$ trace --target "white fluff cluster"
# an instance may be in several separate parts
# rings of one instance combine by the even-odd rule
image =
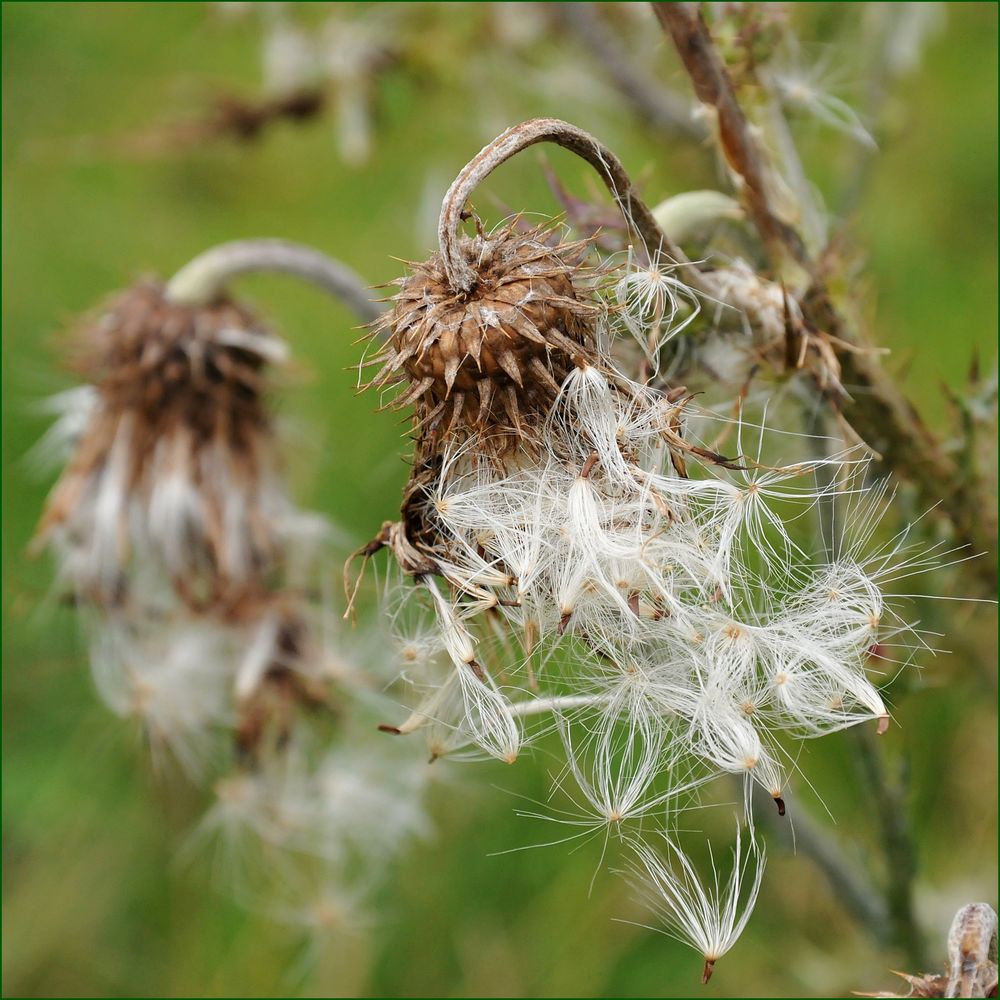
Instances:
[[[824,497],[852,491],[860,476],[847,456],[771,470],[742,455],[736,469],[701,465],[697,479],[674,468],[683,404],[632,384],[622,391],[619,376],[590,367],[572,371],[548,420],[546,456],[499,470],[469,449],[447,457],[429,504],[442,541],[439,565],[446,582],[428,581],[442,646],[455,668],[429,698],[447,701],[440,688],[461,690],[464,717],[451,720],[486,752],[505,759],[515,758],[524,735],[519,696],[534,697],[533,684],[553,683],[560,694],[600,707],[605,714],[651,720],[652,731],[675,730],[691,752],[717,769],[747,775],[778,797],[784,782],[772,731],[817,735],[888,714],[865,670],[871,648],[881,637],[885,601],[876,572],[852,549],[830,563],[814,563],[795,541],[787,525],[810,511]],[[503,685],[483,668],[478,636],[483,613],[520,640],[520,662],[505,660]],[[817,471],[853,474],[848,484],[818,484]],[[555,652],[572,645],[574,662],[567,666]]]
[[[890,715],[871,673],[915,640],[884,587],[919,564],[921,557],[900,563],[905,533],[875,555],[870,550],[885,490],[866,481],[866,463],[851,452],[774,467],[763,464],[764,429],[751,449],[749,422],[736,421],[735,454],[730,460],[694,440],[690,399],[683,391],[661,391],[629,381],[618,370],[608,348],[598,364],[580,365],[569,373],[543,428],[544,451],[498,460],[473,441],[446,452],[425,500],[424,519],[437,540],[433,555],[440,574],[411,591],[410,603],[423,602],[436,624],[398,626],[411,658],[403,676],[416,695],[416,706],[398,731],[425,730],[432,756],[478,753],[512,763],[530,741],[553,729],[559,732],[579,814],[566,821],[588,829],[620,830],[632,819],[669,828],[677,811],[697,802],[702,785],[721,775],[735,775],[744,783],[745,821],[752,825],[750,793],[755,782],[774,798],[782,815],[791,740],[815,737],[869,720],[883,732]],[[692,913],[711,938],[715,958],[738,937],[757,891],[764,857],[756,853],[751,903],[740,917],[734,888],[700,895],[694,868],[672,840],[673,867],[657,862],[646,846],[638,854],[687,937],[701,941]],[[657,326],[678,310],[667,300],[652,303],[625,279],[618,287],[619,306],[638,296],[625,327],[634,337],[649,313]],[[848,525],[814,553],[808,540],[834,506]],[[656,348],[665,331],[639,340]],[[406,611],[395,608],[396,623],[406,622]]]

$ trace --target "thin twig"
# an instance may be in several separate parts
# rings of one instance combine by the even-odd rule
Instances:
[[[906,819],[905,770],[901,770],[901,781],[893,786],[888,783],[880,754],[881,749],[868,727],[859,727],[851,734],[855,740],[871,799],[875,804],[886,862],[886,886],[880,896],[881,924],[882,932],[878,939],[885,944],[895,944],[904,949],[914,968],[923,968],[923,944],[913,907],[913,884],[917,873],[916,850]],[[825,491],[817,507],[822,533],[827,529],[835,539],[840,533],[838,510],[831,494]],[[816,440],[829,446],[831,439],[827,432],[825,410],[814,408],[807,418],[809,430]],[[824,486],[829,485],[830,467],[822,467],[816,471],[819,482]],[[904,746],[901,768],[908,766]],[[810,854],[812,845],[803,843],[804,849]]]
[[[595,4],[581,2],[566,2],[551,5],[554,13],[574,34],[591,56],[599,63],[615,86],[644,124],[669,138],[682,138],[700,143],[709,136],[704,124],[693,116],[693,108],[689,102],[643,74],[626,48],[607,30]]]

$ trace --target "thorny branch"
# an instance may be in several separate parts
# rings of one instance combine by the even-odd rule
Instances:
[[[780,276],[783,256],[803,269],[811,282],[799,301],[806,329],[824,332],[840,362],[842,381],[852,394],[847,398],[824,391],[828,403],[846,416],[863,441],[878,452],[885,466],[916,487],[922,504],[939,509],[951,522],[958,542],[976,556],[971,567],[990,594],[994,591],[997,575],[997,521],[992,514],[996,501],[972,479],[965,477],[873,352],[866,351],[856,332],[834,302],[824,280],[823,270],[809,253],[797,228],[777,215],[767,190],[765,157],[738,102],[732,82],[697,4],[654,2],[653,7],[660,22],[674,42],[699,100],[715,111],[719,145],[750,215],[766,246],[776,276]]]

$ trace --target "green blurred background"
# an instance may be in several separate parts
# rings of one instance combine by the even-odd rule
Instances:
[[[622,881],[602,873],[591,883],[602,845],[490,855],[550,834],[513,814],[517,795],[544,796],[546,761],[469,765],[433,794],[437,835],[409,852],[389,876],[374,925],[323,943],[305,963],[302,937],[211,892],[205,865],[177,865],[175,851],[206,803],[200,793],[151,770],[139,739],[96,700],[74,615],[47,602],[51,567],[25,557],[25,547],[51,479],[25,457],[47,425],[35,404],[71,382],[59,367],[57,333],[67,320],[143,272],[169,273],[209,244],[238,237],[281,236],[314,244],[346,259],[374,284],[399,274],[397,258],[420,259],[430,247],[433,204],[457,169],[499,129],[524,116],[551,115],[570,119],[604,139],[642,180],[651,200],[720,182],[710,157],[681,140],[670,143],[636,121],[583,51],[547,22],[543,5],[421,5],[419,42],[376,82],[373,154],[362,168],[343,164],[329,118],[300,125],[279,123],[250,145],[221,141],[154,155],[140,154],[125,139],[189,117],[221,91],[255,94],[260,82],[261,11],[225,16],[206,4],[3,4],[4,209],[3,500],[4,994],[85,996],[464,995],[686,996],[695,991],[701,960],[677,943],[612,918],[635,914]],[[949,4],[919,68],[893,94],[887,140],[872,167],[851,231],[863,251],[872,325],[932,424],[948,435],[942,382],[959,391],[974,351],[992,365],[996,325],[997,7],[993,4]],[[919,852],[918,904],[931,966],[941,965],[947,924],[958,905],[983,898],[995,903],[997,834],[994,610],[960,607],[920,609],[926,625],[949,634],[900,703],[885,752],[890,769],[905,755],[913,775],[908,810]],[[395,514],[405,471],[400,425],[352,392],[353,318],[314,291],[262,277],[240,284],[287,338],[306,369],[282,407],[305,431],[291,460],[300,501],[332,515],[359,541]],[[706,991],[719,996],[847,995],[851,989],[884,989],[907,956],[877,947],[852,923],[808,860],[774,850],[755,918]],[[879,877],[876,814],[854,761],[850,733],[811,744],[800,763],[837,818],[826,821],[848,853]],[[507,166],[487,185],[503,206],[557,212],[532,153]],[[806,36],[817,45],[862,25],[862,4],[818,4],[796,12]],[[834,132],[813,130],[806,159],[825,194],[832,198],[851,143]],[[642,61],[678,91],[686,86],[650,15],[643,31],[631,10],[629,31],[645,45]],[[586,168],[556,151],[549,158],[572,191],[587,192]],[[384,5],[338,5],[338,16],[363,20]],[[323,19],[328,4],[293,12],[305,25]]]

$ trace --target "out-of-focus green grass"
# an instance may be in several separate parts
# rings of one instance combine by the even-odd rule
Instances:
[[[254,22],[224,26],[202,4],[4,4],[3,629],[4,668],[4,992],[8,995],[352,995],[687,995],[695,988],[699,960],[677,944],[611,918],[634,913],[620,880],[598,873],[601,842],[493,856],[494,852],[551,838],[552,831],[513,817],[517,795],[545,796],[545,762],[470,766],[434,796],[437,837],[413,850],[393,873],[375,926],[328,943],[303,981],[292,976],[303,947],[295,935],[208,892],[205,866],[177,867],[175,849],[205,803],[179,782],[151,773],[139,741],[97,703],[73,614],[45,603],[51,568],[23,554],[51,477],[35,473],[25,455],[46,426],[33,404],[69,382],[59,371],[56,332],[71,317],[144,270],[168,273],[213,241],[275,234],[327,247],[376,283],[399,273],[393,257],[418,258],[429,249],[415,227],[429,171],[439,187],[488,138],[465,89],[428,86],[392,70],[380,86],[375,155],[363,169],[347,169],[338,158],[329,123],[277,127],[254,146],[215,145],[152,158],[123,156],[106,139],[174,120],[222,83],[253,88],[260,50]],[[937,384],[960,385],[974,348],[989,361],[996,331],[996,6],[989,4],[948,5],[946,29],[928,50],[926,66],[902,88],[898,135],[877,160],[855,226],[875,300],[873,328],[909,365],[906,382],[936,424],[946,414]],[[995,882],[996,748],[990,611],[936,615],[953,633],[941,644],[961,652],[925,663],[924,684],[901,703],[892,738],[911,755],[914,784],[912,815],[920,852],[919,903],[937,960],[952,908],[988,893]],[[273,278],[243,283],[310,367],[285,409],[309,430],[292,462],[301,501],[331,514],[360,540],[395,513],[404,472],[400,427],[352,392],[352,318],[316,293]],[[719,996],[834,995],[882,985],[902,957],[877,950],[854,928],[807,861],[774,853],[756,916],[742,942],[718,968],[711,989]],[[625,109],[564,103],[542,92],[518,102],[515,113],[569,117],[606,139],[656,196],[713,182],[690,151],[674,151],[633,123]],[[846,847],[863,861],[875,836],[874,807],[864,797],[848,734],[808,747],[800,763],[830,804]],[[533,155],[506,166],[490,187],[506,205],[554,211]],[[428,34],[428,47],[453,43],[477,8],[452,4],[450,35]],[[577,190],[585,168],[555,152],[550,158]],[[450,54],[460,81],[460,62],[480,58],[468,44]]]

